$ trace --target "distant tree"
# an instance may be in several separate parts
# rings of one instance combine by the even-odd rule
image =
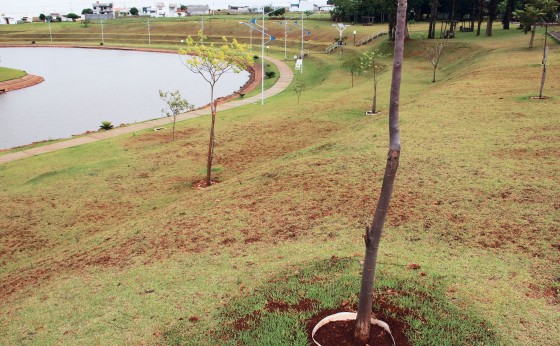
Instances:
[[[496,18],[497,14],[497,10],[498,0],[489,0],[488,5],[488,17],[486,29],[486,36],[492,36],[492,31],[493,23]]]
[[[93,14],[93,10],[90,8],[87,8],[83,9],[81,13],[82,15],[89,14]]]
[[[508,30],[510,25],[511,17],[513,11],[515,7],[515,0],[506,0],[505,9],[502,16],[502,21],[503,29]]]
[[[185,41],[186,47],[179,50],[179,55],[190,55],[192,56],[182,61],[185,67],[192,72],[200,75],[210,86],[211,126],[208,153],[206,183],[208,187],[212,185],[211,176],[215,142],[215,127],[217,108],[217,103],[214,97],[214,89],[216,84],[223,75],[230,72],[238,73],[244,70],[248,66],[253,64],[253,60],[251,56],[247,51],[247,45],[239,44],[235,38],[230,44],[224,36],[223,39],[224,43],[217,49],[212,42],[208,45],[204,44],[205,38],[199,30],[198,39],[196,42],[190,35]]]
[[[53,21],[53,17],[49,15],[50,16],[46,16],[45,20],[49,22],[52,22]]]
[[[355,86],[354,85],[354,76],[360,72],[361,65],[362,63],[361,56],[351,56],[342,62],[341,67],[346,71],[350,72],[351,76],[351,87]]]
[[[385,54],[381,53],[379,49],[376,49],[371,51],[363,53],[360,59],[360,73],[370,73],[372,78],[373,84],[373,88],[372,107],[370,113],[375,114],[377,113],[376,103],[377,97],[377,87],[382,75],[386,70],[386,65],[380,63],[380,59],[386,56]]]
[[[42,14],[39,15],[39,19],[42,21],[45,21],[46,19],[46,18],[45,14],[40,13]]]
[[[299,79],[297,79],[295,80],[293,86],[292,85],[292,90],[296,93],[297,97],[297,102],[299,105],[300,98],[303,92],[306,88],[306,85],[304,81]]]
[[[70,13],[65,16],[70,19],[74,22],[77,21],[75,20],[82,17],[74,13]]]
[[[187,10],[187,6],[185,5],[180,5],[180,8],[182,11],[186,11]]]
[[[91,20],[87,19],[86,19],[82,21],[82,24],[84,28],[87,28],[91,22]]]
[[[484,14],[484,9],[485,1],[483,0],[479,0],[478,9],[479,13],[478,11],[477,27],[477,31],[476,36],[478,36],[480,35],[481,25],[483,20]]]
[[[129,12],[131,12],[129,13],[133,16],[137,16],[139,12],[139,11],[136,7],[132,7]]]
[[[310,10],[305,11],[304,13],[306,17],[306,19],[310,17],[310,16],[314,14],[314,11]]]
[[[183,113],[194,108],[186,99],[182,99],[179,91],[177,90],[173,92],[165,92],[159,89],[159,94],[161,99],[167,104],[168,110],[162,108],[162,113],[168,117],[173,116],[173,124],[172,133],[173,141],[175,141],[175,137],[176,117],[181,113]]]
[[[523,27],[525,33],[531,30],[531,36],[529,46],[529,48],[533,48],[534,39],[537,23],[553,19],[554,13],[560,4],[554,0],[530,0],[524,5],[524,9],[515,11],[514,13],[519,19]]]
[[[436,82],[436,73],[439,62],[442,55],[448,43],[447,39],[446,41],[440,40],[430,45],[426,45],[425,48],[426,53],[426,57],[431,63],[433,67],[433,77],[432,82]]]
[[[438,10],[438,0],[430,0],[430,6],[431,10],[429,20],[429,25],[428,38],[430,39],[434,39],[435,37],[436,26],[436,22]]]

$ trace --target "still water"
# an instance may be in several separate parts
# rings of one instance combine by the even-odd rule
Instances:
[[[114,125],[137,122],[161,117],[161,111],[165,105],[159,97],[159,90],[170,91],[179,90],[184,98],[197,107],[209,103],[210,88],[200,75],[191,73],[182,65],[178,54],[173,54],[109,50],[62,48],[0,48],[0,66],[15,68],[46,78],[44,82],[32,87],[0,94],[0,150],[41,140],[63,138],[90,130],[97,130],[102,121],[111,121]],[[216,86],[216,97],[225,96],[237,91],[249,78],[249,73],[244,71],[238,74],[230,73],[224,75]]]

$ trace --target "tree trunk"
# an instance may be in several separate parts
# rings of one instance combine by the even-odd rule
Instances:
[[[175,132],[176,120],[176,116],[177,116],[174,112],[173,119],[173,125],[172,132],[173,136],[172,137],[174,142],[175,140]]]
[[[543,68],[541,82],[540,90],[539,94],[539,98],[543,99],[543,90],[545,82],[547,69],[547,62],[548,50],[548,46],[545,45],[543,59]]]
[[[436,81],[436,74],[437,66],[434,66],[433,69],[433,78],[432,82],[435,83]]]
[[[488,37],[492,36],[492,31],[493,21],[494,21],[496,17],[497,3],[498,0],[491,0],[488,4],[488,18],[486,30],[486,36]]]
[[[507,0],[505,12],[504,12],[502,21],[503,25],[503,29],[508,30],[509,30],[510,26],[511,14],[515,7],[515,0]]]
[[[214,99],[213,94],[213,87],[211,87],[211,125],[209,145],[208,149],[207,168],[207,172],[206,181],[207,187],[211,187],[211,175],[213,158],[215,135],[215,127],[216,113],[217,103]]]
[[[429,27],[428,38],[430,39],[434,39],[435,37],[436,20],[437,18],[438,1],[436,0],[431,0],[431,4],[430,2],[431,9]]]
[[[483,20],[484,10],[484,0],[479,0],[479,12],[478,19],[477,32],[476,36],[479,36],[480,34],[481,28],[481,24]]]
[[[536,25],[532,25],[531,30],[531,36],[529,46],[530,49],[533,48],[534,40],[536,29]]]
[[[375,114],[376,112],[376,98],[377,86],[377,82],[378,81],[374,80],[374,93],[372,101],[372,113]]]
[[[406,17],[407,0],[398,0],[397,22],[393,66],[390,100],[389,121],[389,127],[390,141],[386,167],[379,199],[373,220],[365,235],[366,253],[363,268],[358,310],[354,338],[366,343],[369,337],[372,304],[377,256],[384,224],[391,198],[394,183],[399,163],[400,151],[399,109],[400,87],[402,71],[404,44],[404,32]]]

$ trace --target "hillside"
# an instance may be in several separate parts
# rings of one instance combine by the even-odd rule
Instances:
[[[382,77],[379,94],[381,115],[364,116],[371,103],[372,85],[365,76],[357,77],[353,88],[337,54],[327,55],[321,52],[336,31],[319,20],[304,74],[295,76],[307,84],[298,105],[296,94],[290,89],[264,103],[218,113],[215,174],[220,183],[201,191],[192,185],[204,176],[209,119],[205,117],[178,123],[178,139],[173,143],[169,132],[150,130],[1,165],[0,174],[0,344],[226,344],[306,344],[305,321],[323,310],[354,306],[363,251],[363,230],[375,208],[388,142],[387,116],[390,73]],[[558,44],[551,45],[546,100],[530,100],[539,90],[541,49],[527,50],[528,37],[517,31],[495,30],[495,36],[487,38],[461,33],[450,45],[441,62],[438,83],[431,83],[431,64],[424,58],[422,32],[428,26],[420,24],[412,28],[414,39],[406,43],[401,100],[402,157],[380,253],[377,305],[383,314],[400,322],[412,344],[473,344],[552,345],[560,339],[559,290],[560,214],[558,180],[560,175],[559,70]],[[345,48],[344,57],[368,50],[371,46]],[[270,53],[282,59],[284,51],[279,41]],[[383,39],[376,46],[389,53],[392,46]],[[408,268],[411,262],[420,265],[418,270]]]

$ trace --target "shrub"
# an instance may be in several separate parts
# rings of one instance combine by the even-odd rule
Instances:
[[[274,71],[269,71],[265,72],[265,77],[269,79],[272,78],[274,78],[276,74]]]
[[[113,128],[112,122],[108,121],[102,121],[101,124],[100,129],[107,130],[109,130]]]
[[[255,60],[255,61],[259,59],[259,56],[255,55],[253,56],[253,60]]]

